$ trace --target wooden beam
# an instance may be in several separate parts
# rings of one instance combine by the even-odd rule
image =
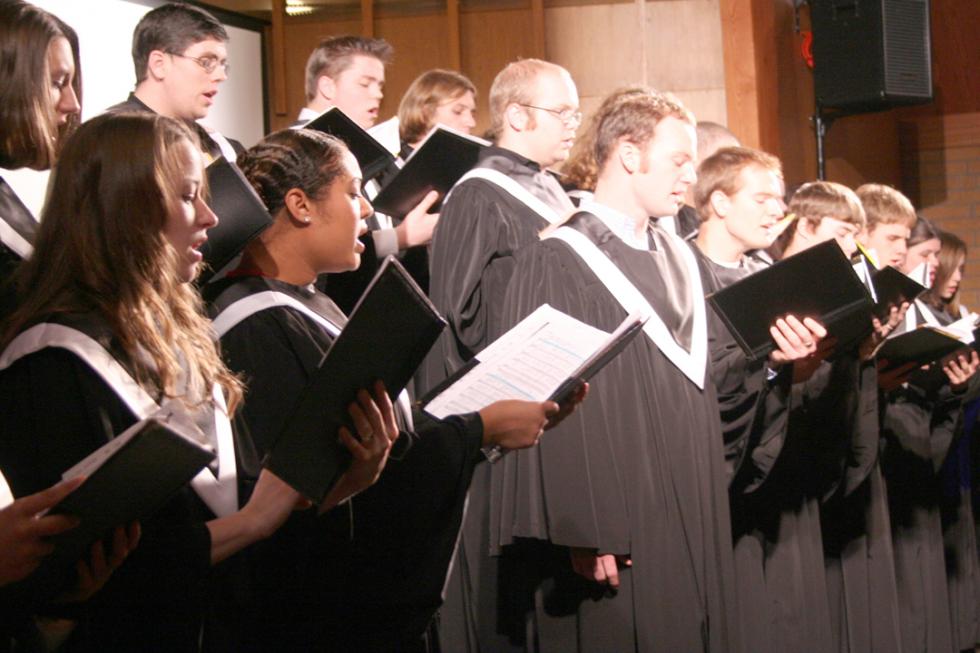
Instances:
[[[544,18],[544,0],[531,0],[532,30],[533,37],[532,50],[532,56],[537,58],[546,59],[545,31]]]
[[[777,54],[775,32],[776,24],[773,0],[720,0],[728,127],[737,134],[745,145],[779,154]]]
[[[459,10],[459,0],[447,0],[446,11],[447,9],[447,33],[450,67],[454,70],[460,71],[462,67],[461,56],[460,25]]]
[[[272,0],[271,33],[270,41],[271,59],[271,77],[273,101],[273,110],[275,115],[282,116],[287,114],[286,64],[284,27],[285,13],[285,0]]]
[[[361,35],[370,38],[374,37],[374,9],[373,0],[361,0]]]

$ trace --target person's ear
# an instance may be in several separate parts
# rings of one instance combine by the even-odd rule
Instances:
[[[299,227],[304,227],[312,224],[313,202],[303,190],[297,188],[293,188],[288,191],[284,197],[284,204],[287,216],[293,225]]]
[[[525,108],[515,103],[511,103],[505,110],[505,117],[506,121],[513,130],[519,132],[527,130],[529,121],[529,115]]]
[[[317,88],[318,92],[323,98],[332,103],[336,95],[336,84],[332,77],[321,75],[317,80]]]
[[[633,174],[639,171],[642,166],[642,151],[636,144],[624,138],[620,140],[617,146],[617,154],[621,164],[628,173]]]
[[[729,214],[731,207],[731,200],[727,194],[720,190],[714,190],[709,197],[709,204],[714,214],[720,218],[724,218]]]
[[[147,76],[158,81],[165,79],[171,65],[172,57],[160,50],[152,50],[148,57],[147,64]]]

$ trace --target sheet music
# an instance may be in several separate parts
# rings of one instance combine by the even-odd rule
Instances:
[[[610,334],[579,321],[544,304],[503,336],[489,345],[476,357],[482,362],[425,406],[427,412],[440,419],[450,415],[477,411],[496,401],[508,399],[544,401],[593,354],[609,339]]]

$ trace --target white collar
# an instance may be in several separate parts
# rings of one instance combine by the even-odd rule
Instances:
[[[645,229],[642,236],[637,236],[635,229],[636,223],[635,219],[611,207],[597,202],[591,198],[583,202],[581,209],[594,215],[618,237],[626,244],[635,249],[649,252],[650,248],[647,233],[648,229]]]
[[[314,110],[307,107],[303,107],[300,111],[297,118],[298,121],[304,121],[308,122],[319,116],[323,112],[318,112]]]
[[[45,201],[50,170],[39,171],[28,168],[21,168],[13,170],[0,168],[0,175],[7,183],[24,205],[31,213],[35,220],[39,220]]]

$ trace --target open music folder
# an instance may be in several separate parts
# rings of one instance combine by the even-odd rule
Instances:
[[[489,345],[453,376],[434,390],[424,408],[432,416],[442,419],[450,415],[477,411],[497,401],[509,399],[536,401],[552,400],[560,404],[569,399],[579,387],[618,355],[641,330],[646,320],[645,316],[630,314],[611,334],[586,324],[544,303],[515,327]]]
[[[729,329],[736,341],[751,360],[767,356],[776,347],[768,330],[777,318],[793,315],[799,318],[810,317],[819,321],[838,342],[838,350],[844,351],[871,333],[872,325],[872,301],[869,292],[835,241],[831,240],[779,261],[772,266],[746,277],[706,298]]]
[[[27,582],[41,584],[72,566],[81,558],[88,558],[91,544],[108,536],[115,527],[146,519],[159,509],[182,487],[189,483],[200,470],[215,458],[215,452],[200,443],[201,437],[191,419],[182,413],[164,410],[133,425],[63,473],[63,481],[82,476],[87,480],[48,512],[55,514],[71,514],[79,519],[79,526],[51,538],[56,550],[44,559],[41,566]]]
[[[350,454],[337,437],[339,426],[346,425],[355,436],[356,430],[348,413],[348,406],[356,400],[357,391],[363,388],[371,390],[377,380],[383,381],[389,396],[394,398],[402,391],[447,324],[396,258],[388,256],[353,311],[349,320],[325,356],[285,425],[266,462],[268,468],[313,502],[320,503],[350,464]]]
[[[417,205],[429,191],[436,190],[443,198],[462,176],[476,165],[482,150],[490,145],[487,141],[463,134],[439,124],[430,132],[397,173],[381,190],[372,202],[375,210],[396,218],[402,218]],[[437,212],[441,204],[437,202],[429,211]]]
[[[332,107],[309,122],[302,128],[314,130],[329,134],[343,141],[357,160],[362,172],[362,183],[365,183],[376,176],[394,162],[395,158],[385,147],[338,108]]]

